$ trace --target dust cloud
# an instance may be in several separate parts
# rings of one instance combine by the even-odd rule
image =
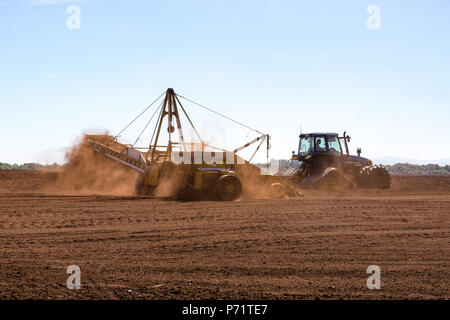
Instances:
[[[80,142],[67,152],[65,156],[67,162],[60,171],[54,185],[49,188],[49,191],[56,191],[59,193],[75,195],[112,195],[125,196],[134,195],[136,183],[139,177],[139,173],[94,151],[89,147],[86,135],[83,135]]]
[[[154,192],[154,196],[160,198],[170,198],[177,199],[181,196],[179,194],[181,186],[180,182],[177,180],[175,176],[170,176],[172,177],[166,177],[160,180],[160,181]]]
[[[241,181],[243,189],[241,198],[242,200],[261,199],[268,199],[273,198],[272,190],[270,189],[270,185],[265,181],[265,177],[260,175],[260,168],[250,164],[239,166],[237,172]]]

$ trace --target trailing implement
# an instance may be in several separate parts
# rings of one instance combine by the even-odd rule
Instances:
[[[270,137],[241,123],[231,119],[217,112],[176,94],[173,89],[169,88],[116,136],[100,135],[88,135],[88,142],[92,149],[141,173],[141,177],[136,186],[136,193],[142,195],[154,195],[158,193],[164,196],[168,195],[183,199],[217,199],[225,201],[233,201],[240,197],[243,189],[242,178],[250,175],[271,190],[278,196],[281,188],[275,183],[279,180],[275,177],[260,175],[261,169],[249,163],[262,145],[266,145],[268,155]],[[186,100],[240,125],[259,134],[257,138],[232,151],[228,151],[205,143],[199,134],[179,99]],[[133,145],[123,144],[118,141],[119,135],[141,116],[154,104],[163,97],[159,106]],[[158,115],[149,146],[144,148],[134,146],[156,114]],[[182,115],[197,137],[197,142],[186,142],[183,132]],[[254,144],[258,144],[249,162],[236,153]],[[167,143],[161,143],[163,134],[167,137]]]

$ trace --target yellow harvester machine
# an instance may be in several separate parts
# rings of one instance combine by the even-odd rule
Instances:
[[[268,155],[270,135],[262,133],[184,97],[177,94],[170,88],[157,99],[130,123],[117,136],[101,135],[87,135],[88,143],[92,149],[141,173],[141,178],[136,187],[136,193],[143,195],[152,195],[160,184],[170,182],[176,189],[176,196],[180,198],[199,199],[217,199],[229,201],[239,198],[243,189],[243,184],[247,180],[267,187],[269,193],[276,197],[282,196],[285,191],[285,186],[278,177],[262,174],[260,168],[249,163],[261,146],[265,144]],[[202,139],[181,103],[180,99],[186,100],[260,134],[257,138],[232,151],[228,151],[208,144]],[[118,141],[118,137],[153,105],[160,100],[160,104],[134,144],[123,144]],[[149,145],[145,148],[134,147],[136,143],[155,115],[158,116]],[[185,141],[181,118],[183,114],[195,134],[198,141],[194,142]],[[236,153],[254,144],[258,145],[249,161],[243,159]],[[162,130],[167,130],[168,143],[161,143]]]

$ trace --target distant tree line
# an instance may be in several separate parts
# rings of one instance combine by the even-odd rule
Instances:
[[[406,163],[398,163],[394,165],[386,165],[385,167],[391,174],[408,175],[450,175],[450,165],[440,166],[436,164],[418,165]],[[16,164],[0,163],[0,170],[57,170],[62,166],[56,163],[48,165],[44,165],[37,163],[25,163],[20,165]],[[279,165],[279,171],[284,171],[290,167],[298,165],[298,161],[297,163],[287,160],[280,160]],[[266,164],[256,164],[261,167],[266,167]]]
[[[398,163],[394,165],[386,165],[385,167],[391,174],[414,175],[450,175],[450,165],[440,166],[436,164],[418,165],[406,163]]]
[[[20,165],[16,164],[12,164],[4,163],[0,162],[0,170],[55,170],[61,167],[60,166],[60,165],[56,163],[49,165],[44,165],[37,163],[25,163]]]

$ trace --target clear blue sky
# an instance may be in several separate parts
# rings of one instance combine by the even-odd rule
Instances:
[[[0,0],[0,124],[2,136],[0,143],[0,162],[45,162],[62,161],[64,153],[83,132],[108,130],[115,133],[167,88],[172,87],[179,93],[218,110],[259,130],[272,134],[271,158],[288,158],[297,145],[301,125],[304,131],[349,132],[352,137],[351,152],[360,146],[367,157],[397,156],[418,159],[434,159],[450,157],[450,2],[445,0],[413,1],[390,0],[296,1],[156,1],[94,0],[74,1],[52,0]],[[229,141],[244,143],[255,135],[234,127],[189,106],[206,139],[213,140],[214,132],[225,132]],[[377,4],[381,10],[381,30],[369,30],[366,26],[367,6]],[[68,5],[78,5],[81,11],[80,30],[69,30],[66,25]],[[138,128],[125,133],[123,140],[132,141]]]

